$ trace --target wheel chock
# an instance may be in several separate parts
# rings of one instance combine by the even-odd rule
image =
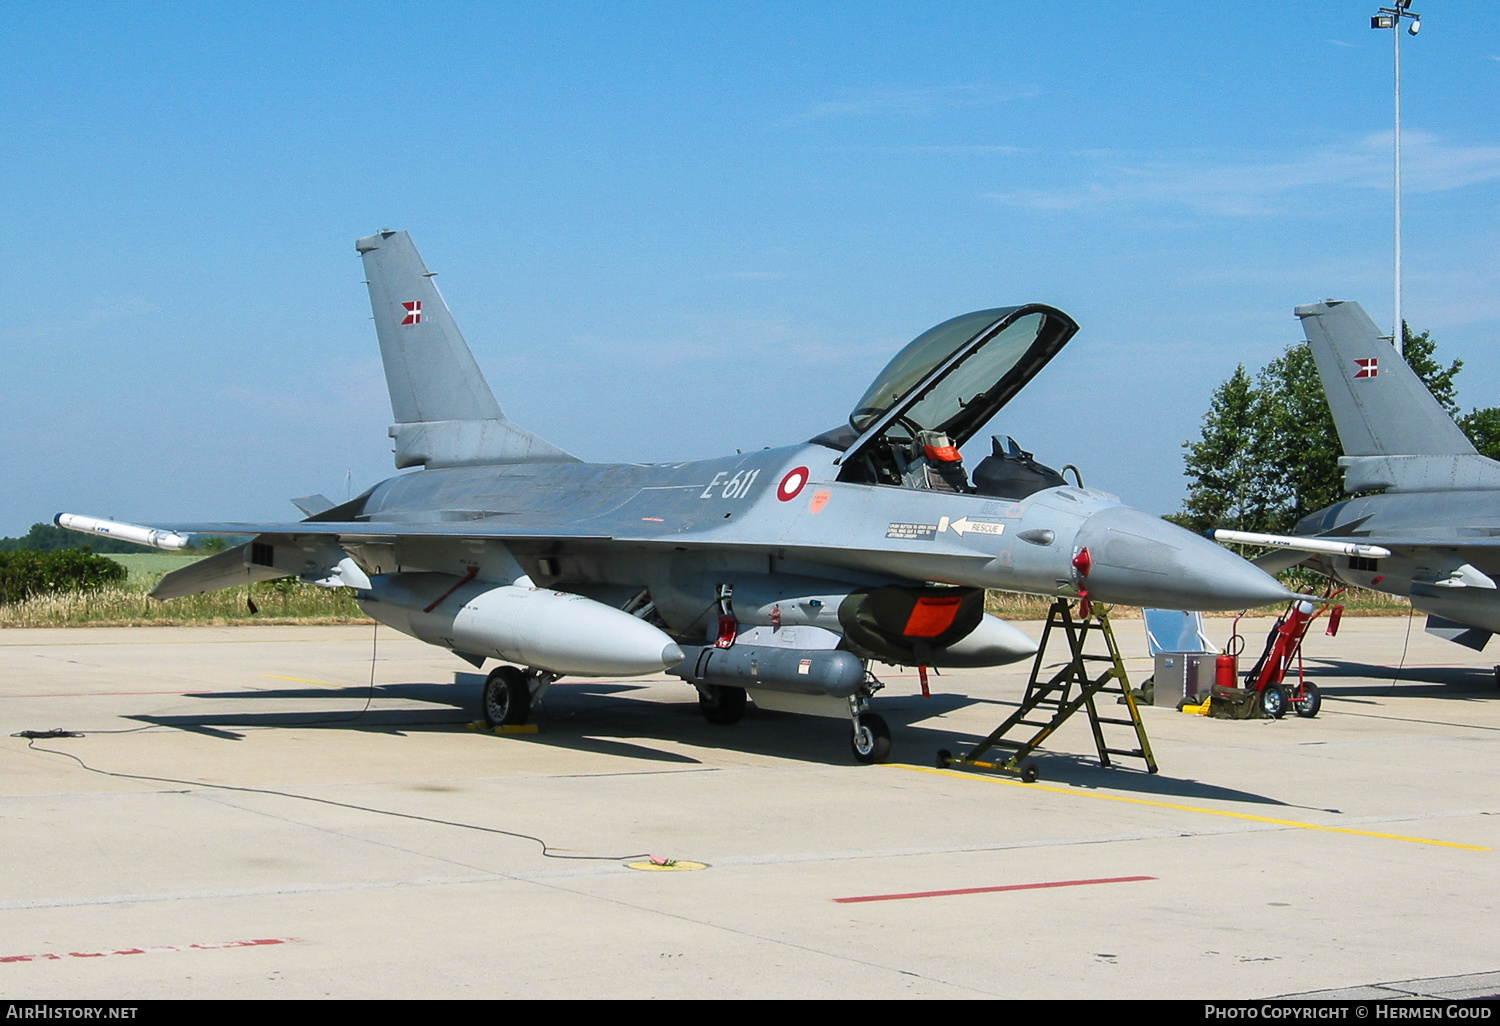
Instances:
[[[508,735],[535,734],[539,732],[538,724],[504,724],[493,728],[483,721],[473,721],[466,725],[466,729],[473,731],[491,732],[497,735]]]

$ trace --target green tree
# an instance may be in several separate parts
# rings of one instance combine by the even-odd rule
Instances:
[[[1442,368],[1435,356],[1436,344],[1425,331],[1418,335],[1413,334],[1409,325],[1403,321],[1403,354],[1407,362],[1448,413],[1456,419],[1458,415],[1458,408],[1455,398],[1456,388],[1455,379],[1463,364],[1461,360],[1456,360],[1446,369]]]
[[[84,548],[40,552],[29,550],[16,550],[0,553],[0,604],[18,603],[36,595],[73,591],[96,591],[108,584],[121,584],[128,574],[124,566],[107,558],[91,554]]]
[[[1264,442],[1259,457],[1262,462],[1258,475],[1268,484],[1261,529],[1274,533],[1288,533],[1302,517],[1337,501],[1342,495],[1342,473],[1337,463],[1341,451],[1331,413],[1316,370],[1310,347],[1305,342],[1288,347],[1284,354],[1266,366],[1257,377]]]
[[[1262,523],[1265,485],[1257,473],[1261,465],[1257,455],[1263,442],[1261,396],[1242,364],[1215,392],[1203,420],[1201,440],[1184,443],[1187,476],[1193,479],[1179,521],[1199,533],[1216,526],[1245,530],[1253,529]]]
[[[1483,409],[1474,409],[1469,413],[1458,418],[1459,426],[1481,454],[1491,459],[1500,460],[1500,408],[1492,407]]]

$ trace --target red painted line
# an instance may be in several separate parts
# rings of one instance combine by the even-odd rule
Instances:
[[[893,894],[859,896],[831,899],[836,903],[858,903],[880,901],[1014,891],[1155,880],[1153,876],[1129,876],[1125,877],[1073,880],[931,891]]]
[[[149,953],[169,953],[196,950],[215,950],[276,945],[297,942],[300,938],[263,938],[202,944],[196,943],[184,946],[164,945],[145,948],[134,948],[100,951],[77,951],[61,953],[46,953],[22,955],[0,956],[0,963],[26,962],[56,960],[67,958],[95,958],[113,955],[135,955]]]

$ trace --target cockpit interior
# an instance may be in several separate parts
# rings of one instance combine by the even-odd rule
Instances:
[[[841,451],[839,481],[1022,499],[1038,490],[1065,483],[1060,473],[1037,462],[1011,438],[992,437],[991,451],[968,473],[959,450],[1075,335],[1079,326],[1060,310],[1038,304],[976,311],[939,324],[916,338],[893,358],[857,404],[846,425],[811,440]]]

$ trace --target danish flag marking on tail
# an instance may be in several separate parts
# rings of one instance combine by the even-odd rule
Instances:
[[[1365,378],[1372,378],[1378,376],[1378,358],[1370,358],[1366,359],[1357,359],[1354,361],[1358,369],[1354,376],[1356,379]]]
[[[402,302],[402,307],[406,311],[406,315],[400,323],[403,325],[412,325],[420,323],[422,319],[422,305],[421,301]]]

